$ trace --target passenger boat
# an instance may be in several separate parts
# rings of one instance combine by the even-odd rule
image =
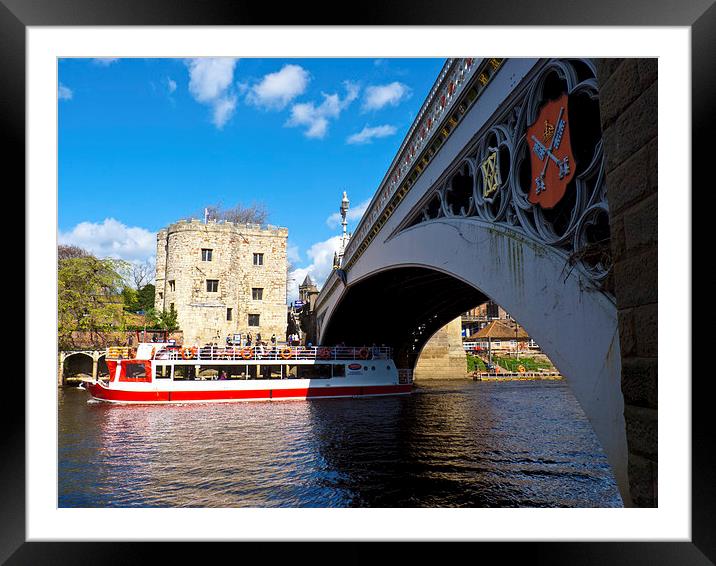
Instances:
[[[110,376],[87,381],[86,386],[93,399],[110,402],[141,404],[242,401],[247,400],[285,400],[344,397],[365,397],[408,394],[412,391],[412,370],[397,369],[392,359],[392,349],[384,347],[296,347],[289,346],[263,347],[206,346],[202,347],[180,347],[168,342],[142,342],[134,349],[123,347],[109,347],[105,358]]]

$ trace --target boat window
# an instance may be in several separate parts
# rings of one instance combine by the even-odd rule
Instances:
[[[261,377],[267,379],[281,379],[281,365],[261,365]]]
[[[155,372],[155,378],[160,379],[171,379],[171,367],[164,365],[162,366],[157,366]]]
[[[300,365],[297,367],[298,371],[298,377],[304,379],[327,379],[331,377],[332,373],[332,364],[312,364],[310,365]]]
[[[145,368],[144,364],[125,364],[125,374],[126,378],[131,379],[145,378],[146,376]]]
[[[333,366],[333,377],[345,377],[345,364],[336,364],[334,365]]]

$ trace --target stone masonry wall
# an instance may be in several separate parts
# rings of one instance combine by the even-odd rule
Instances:
[[[600,89],[600,109],[605,153],[607,186],[610,217],[614,291],[617,303],[622,365],[622,391],[624,396],[626,429],[629,454],[628,470],[631,494],[634,506],[657,507],[657,392],[657,328],[658,308],[657,285],[657,141],[657,59],[596,59]]]
[[[467,378],[467,364],[466,355],[462,345],[462,338],[461,333],[462,327],[461,318],[459,317],[437,331],[425,345],[416,364],[414,372],[414,380],[461,378]]]
[[[286,292],[287,259],[286,252],[288,229],[271,227],[264,229],[257,225],[240,225],[193,220],[175,223],[157,234],[156,308],[169,310],[172,303],[177,311],[179,326],[184,331],[184,344],[224,343],[226,336],[235,333],[260,333],[263,340],[268,341],[273,333],[279,341],[285,339],[287,315]],[[218,280],[218,290],[214,292],[207,291],[207,280]],[[255,301],[252,297],[252,288],[264,289],[262,299]],[[249,326],[249,314],[259,314],[259,326]],[[211,261],[202,261],[202,249],[212,249]],[[254,265],[254,253],[263,253],[263,265]],[[229,321],[227,309],[232,309]]]

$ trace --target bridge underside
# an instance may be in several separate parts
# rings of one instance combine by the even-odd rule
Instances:
[[[324,334],[323,344],[334,344],[343,341],[347,344],[384,344],[395,349],[395,360],[399,367],[413,368],[424,345],[437,330],[467,310],[488,300],[486,296],[475,288],[449,275],[423,267],[401,267],[379,273],[356,284],[338,306]]]

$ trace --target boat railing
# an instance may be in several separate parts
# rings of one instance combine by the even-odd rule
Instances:
[[[383,346],[368,346],[352,347],[340,346],[332,347],[314,346],[310,347],[281,345],[271,346],[213,346],[165,348],[160,350],[154,354],[153,359],[160,360],[185,360],[208,361],[230,360],[236,361],[268,360],[282,362],[288,362],[292,360],[315,360],[319,361],[388,359],[392,359],[392,348]]]
[[[398,374],[398,380],[399,384],[408,384],[413,383],[413,369],[399,369],[397,370]]]

